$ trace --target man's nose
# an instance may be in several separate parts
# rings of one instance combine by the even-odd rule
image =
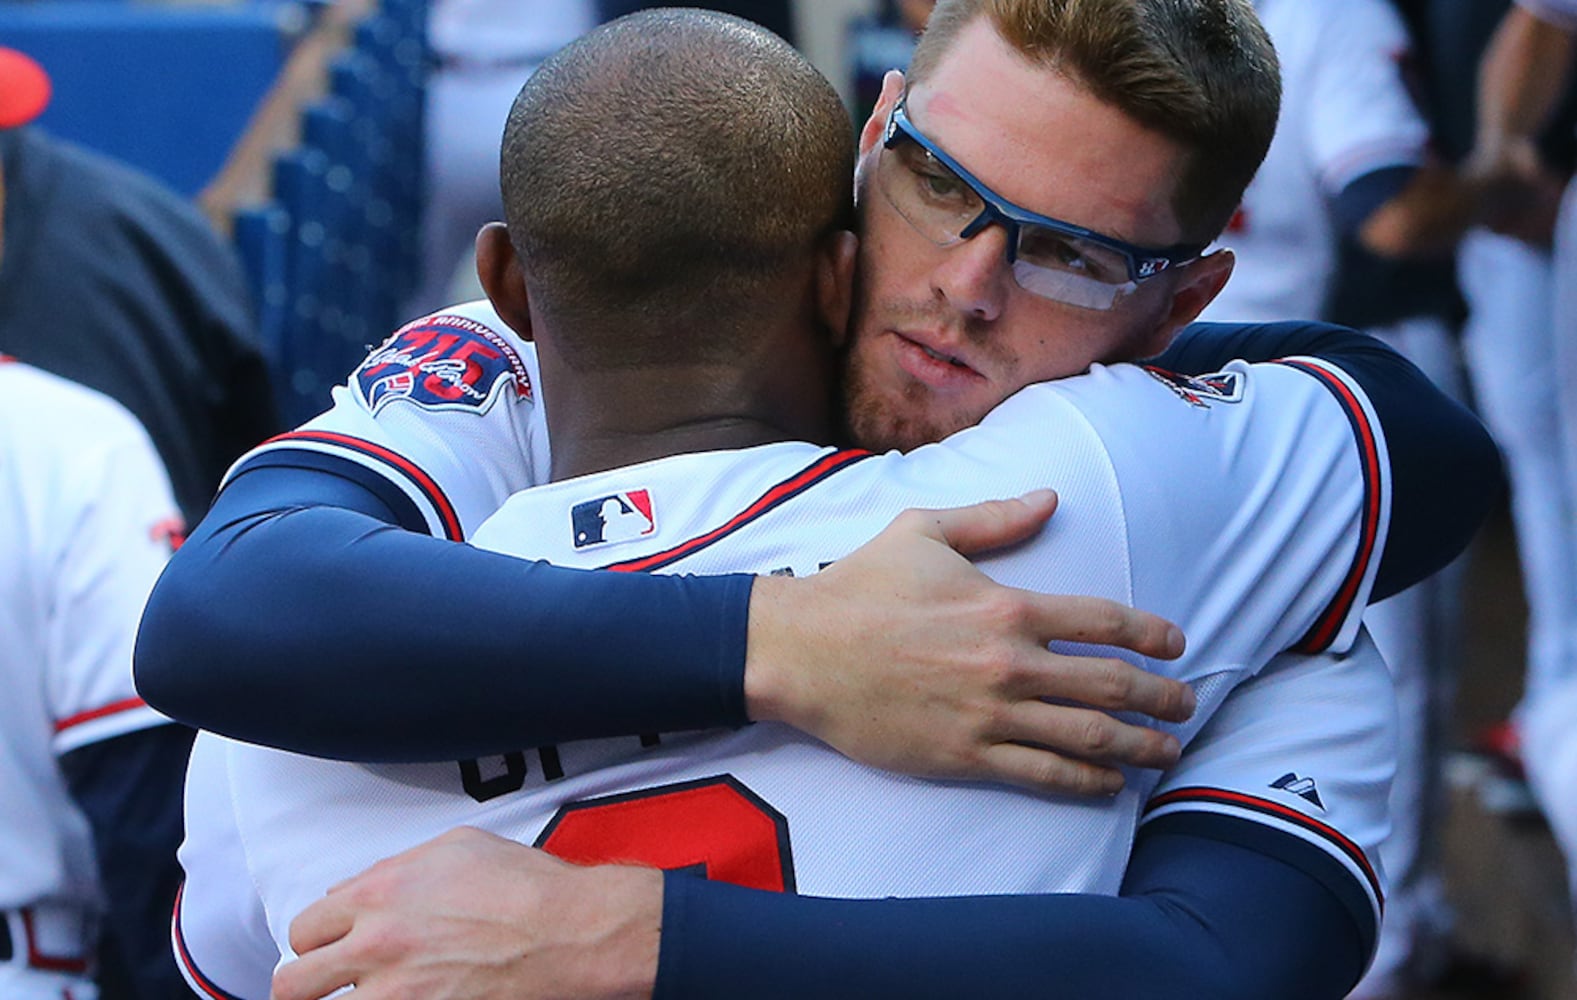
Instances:
[[[970,238],[944,250],[932,275],[933,289],[958,311],[988,321],[996,319],[1000,314],[1012,284],[1011,272],[1007,259],[1007,229],[999,224],[991,224]]]

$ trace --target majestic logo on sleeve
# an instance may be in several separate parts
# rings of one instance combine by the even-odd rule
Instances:
[[[1290,772],[1273,781],[1269,787],[1280,789],[1299,796],[1303,798],[1322,810],[1324,809],[1315,781],[1311,778],[1300,777],[1294,772]]]
[[[353,384],[367,407],[375,413],[394,399],[405,399],[430,409],[468,409],[485,413],[499,397],[512,390],[517,399],[531,397],[530,380],[524,364],[508,342],[486,326],[461,316],[441,315],[407,325],[369,356],[354,373]]]
[[[1144,366],[1145,371],[1168,388],[1181,399],[1193,406],[1206,407],[1209,401],[1232,403],[1239,402],[1243,396],[1243,379],[1239,372],[1221,372],[1198,376],[1188,376],[1153,366]]]
[[[649,490],[641,489],[596,498],[576,504],[571,511],[574,547],[578,549],[596,545],[629,540],[652,534],[656,527]]]

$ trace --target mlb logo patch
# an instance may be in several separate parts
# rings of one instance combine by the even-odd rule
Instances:
[[[655,529],[653,506],[648,490],[640,489],[600,497],[578,503],[571,508],[571,516],[574,547],[578,549],[596,545],[630,540],[652,534]]]

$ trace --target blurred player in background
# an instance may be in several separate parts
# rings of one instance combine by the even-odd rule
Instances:
[[[205,512],[225,469],[238,455],[280,429],[250,302],[233,249],[222,243],[195,207],[147,177],[119,163],[58,140],[29,124],[49,100],[48,81],[36,63],[17,51],[0,48],[7,75],[25,73],[35,84],[1,94],[14,113],[0,120],[0,163],[5,191],[0,213],[7,253],[0,267],[0,351],[110,395],[134,414],[158,447],[184,515],[193,524]],[[34,98],[28,110],[15,105],[24,95]]]
[[[151,711],[135,694],[130,670],[133,636],[144,601],[180,533],[180,518],[156,454],[136,420],[108,398],[0,355],[0,655],[0,802],[0,995],[17,1000],[169,998],[183,989],[163,928],[181,876],[173,854],[182,836],[180,797],[190,731]]]
[[[1566,92],[1577,57],[1577,3],[1572,0],[1517,0],[1500,24],[1480,66],[1478,130],[1468,168],[1498,192],[1508,192],[1503,215],[1491,221],[1500,229],[1536,241],[1551,230],[1550,193],[1560,182],[1539,149],[1539,136]],[[1522,759],[1531,786],[1562,849],[1577,899],[1577,809],[1570,794],[1577,776],[1577,658],[1562,658],[1545,670],[1530,674],[1518,715]],[[1553,328],[1559,447],[1566,462],[1565,525],[1568,539],[1577,528],[1577,464],[1577,340],[1577,186],[1568,185],[1554,221]],[[1566,573],[1577,573],[1577,552],[1568,546],[1563,553]]]

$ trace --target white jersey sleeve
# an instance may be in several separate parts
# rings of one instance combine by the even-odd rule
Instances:
[[[1304,30],[1294,34],[1278,33],[1273,37],[1279,49],[1297,49],[1290,57],[1307,77],[1299,106],[1308,117],[1300,125],[1327,196],[1332,198],[1356,178],[1386,167],[1422,164],[1429,139],[1428,129],[1404,75],[1404,62],[1412,46],[1401,16],[1384,0],[1323,0],[1315,5],[1291,0],[1301,10]]]
[[[1216,669],[1252,672],[1282,650],[1344,650],[1355,638],[1384,543],[1390,507],[1389,465],[1376,418],[1364,394],[1342,371],[1318,359],[1289,359],[1278,364],[1233,364],[1223,372],[1196,378],[1129,366],[1095,370],[1086,378],[1058,383],[1053,390],[1069,399],[1095,431],[1112,464],[1124,519],[1133,603],[1184,625],[1191,645],[1211,648]],[[1119,391],[1108,382],[1130,382],[1146,375],[1166,391]],[[1033,427],[1033,410],[1020,416],[1004,410],[1016,423]]]
[[[1253,836],[1244,830],[1267,826],[1313,846],[1331,860],[1324,880],[1358,915],[1379,922],[1385,881],[1378,847],[1389,831],[1388,795],[1396,761],[1396,705],[1390,673],[1367,633],[1362,633],[1347,654],[1311,656],[1284,654],[1253,678],[1237,687],[1186,749],[1179,763],[1165,773],[1145,809],[1140,829],[1170,827],[1235,840]],[[1249,847],[1264,844],[1255,837]]]
[[[97,440],[79,469],[81,479],[68,490],[85,501],[72,509],[73,518],[53,576],[53,615],[49,623],[49,697],[55,724],[54,751],[61,755],[82,745],[168,721],[143,703],[135,691],[130,671],[132,643],[144,603],[183,529],[166,474],[147,435],[127,414],[119,421],[107,414],[93,427]]]
[[[486,300],[450,308],[406,325],[370,354],[343,385],[333,389],[333,407],[295,431],[276,437],[241,458],[225,480],[264,464],[326,468],[362,482],[386,501],[408,529],[461,541],[512,492],[547,479],[549,455],[534,348],[503,324]]]
[[[183,529],[162,464],[144,430],[128,412],[107,397],[28,366],[0,359],[0,484],[5,499],[0,518],[5,523],[4,646],[0,659],[16,690],[40,689],[51,733],[47,744],[57,756],[85,744],[167,721],[138,699],[132,680],[131,649],[144,603]]]
[[[205,731],[197,736],[188,766],[185,807],[186,836],[178,855],[187,876],[178,896],[172,923],[172,942],[178,966],[195,992],[202,997],[260,1000],[269,996],[271,976],[281,957],[269,932],[265,911],[254,887],[240,830],[237,825],[228,770],[226,741]]]
[[[1230,281],[1203,314],[1207,320],[1259,323],[1321,316],[1335,268],[1337,237],[1331,203],[1355,179],[1389,167],[1411,166],[1423,162],[1429,136],[1426,124],[1411,97],[1403,75],[1403,57],[1409,47],[1404,25],[1384,0],[1256,0],[1256,9],[1277,50],[1282,75],[1282,99],[1276,135],[1220,242],[1237,253],[1237,263]]]

